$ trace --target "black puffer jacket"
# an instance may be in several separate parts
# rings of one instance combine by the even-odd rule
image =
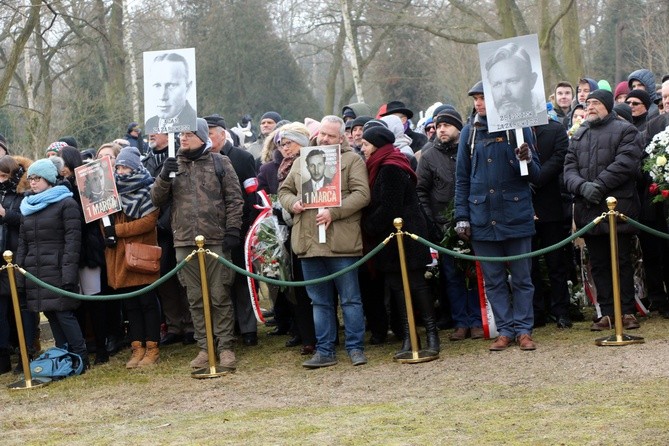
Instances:
[[[564,179],[567,190],[574,194],[574,217],[577,227],[583,227],[607,210],[606,197],[613,196],[618,200],[616,210],[636,220],[639,214],[640,204],[635,183],[640,167],[640,161],[643,150],[643,138],[636,128],[628,122],[617,118],[611,113],[598,123],[584,122],[572,138],[565,161]],[[586,182],[594,182],[603,190],[603,198],[597,205],[588,203],[581,194],[581,187]],[[595,234],[609,233],[608,224],[604,222],[597,225],[591,233]],[[635,232],[630,225],[618,221],[618,232],[627,233]]]
[[[41,280],[60,288],[76,292],[79,281],[79,258],[81,250],[81,226],[82,220],[80,208],[73,198],[66,198],[39,211],[22,218],[16,263]],[[80,305],[78,300],[66,297],[38,286],[31,281],[23,279],[19,281],[19,288],[24,281],[29,311],[62,311],[75,309]]]
[[[442,234],[449,222],[445,211],[454,198],[455,192],[455,184],[456,158],[458,146],[457,140],[454,144],[445,144],[435,141],[431,147],[424,150],[418,165],[417,173],[418,181],[416,188],[419,199],[427,216],[438,225]]]
[[[374,248],[390,234],[396,231],[393,225],[393,220],[400,216],[404,221],[402,230],[427,238],[427,225],[420,207],[414,184],[408,174],[399,167],[388,165],[380,168],[371,193],[371,200],[369,205],[363,212],[362,225],[366,248]],[[416,270],[425,267],[431,260],[430,252],[428,247],[415,241],[408,237],[403,238],[408,270]],[[374,258],[374,266],[377,270],[385,272],[400,272],[399,254],[396,240],[394,237],[385,249]]]

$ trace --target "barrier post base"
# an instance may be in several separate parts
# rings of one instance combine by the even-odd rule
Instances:
[[[217,366],[210,366],[212,367],[207,367],[196,370],[191,373],[192,378],[200,379],[215,378],[223,376],[232,373],[234,373],[235,369]]]
[[[36,388],[45,386],[52,382],[51,378],[32,378],[31,380],[27,380],[23,379],[7,385],[10,390],[24,390]]]
[[[432,350],[426,349],[421,350],[402,352],[395,355],[393,359],[400,363],[412,364],[417,363],[427,362],[435,360],[439,358],[439,353]]]
[[[599,338],[595,340],[595,344],[599,346],[622,346],[634,344],[646,343],[643,337],[634,336],[623,334],[620,335],[611,335],[613,336]]]

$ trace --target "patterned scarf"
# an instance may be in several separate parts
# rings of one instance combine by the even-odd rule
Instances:
[[[277,173],[277,179],[279,183],[283,182],[288,175],[295,160],[298,157],[296,156],[292,157],[284,157],[279,166]]]
[[[29,195],[21,202],[20,209],[21,213],[25,216],[41,211],[49,205],[73,196],[73,194],[65,185],[58,185],[45,190],[39,193],[33,195]]]
[[[129,217],[134,219],[138,219],[147,215],[157,209],[152,203],[150,195],[150,187],[154,180],[146,169],[142,166],[141,170],[133,170],[132,173],[123,175],[115,174],[116,185],[120,197],[123,212]]]

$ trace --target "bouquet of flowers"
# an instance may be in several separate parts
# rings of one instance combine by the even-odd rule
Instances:
[[[474,255],[471,243],[460,239],[456,232],[455,227],[454,215],[455,211],[453,201],[444,212],[448,215],[449,224],[442,240],[441,245],[446,248],[457,253],[470,255]],[[474,261],[456,257],[454,257],[455,267],[463,272],[467,289],[472,289],[477,282],[476,271],[476,266]]]
[[[572,126],[568,129],[567,134],[568,132],[568,137],[571,138],[576,132],[580,127],[585,118],[581,117],[575,117],[573,120]]]
[[[655,135],[645,150],[648,155],[644,161],[643,166],[643,170],[649,174],[653,182],[649,187],[649,193],[654,197],[652,202],[661,202],[669,199],[669,131],[665,130]]]
[[[252,260],[259,274],[265,277],[286,280],[290,280],[290,255],[285,246],[285,242],[288,237],[288,230],[287,226],[279,224],[278,218],[269,212],[259,223],[251,241],[252,251]]]

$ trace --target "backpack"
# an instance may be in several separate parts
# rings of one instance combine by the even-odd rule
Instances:
[[[30,362],[30,369],[32,377],[49,378],[56,380],[62,379],[70,376],[79,375],[83,372],[84,365],[81,356],[79,355],[57,347],[53,347],[48,349],[34,360]]]

